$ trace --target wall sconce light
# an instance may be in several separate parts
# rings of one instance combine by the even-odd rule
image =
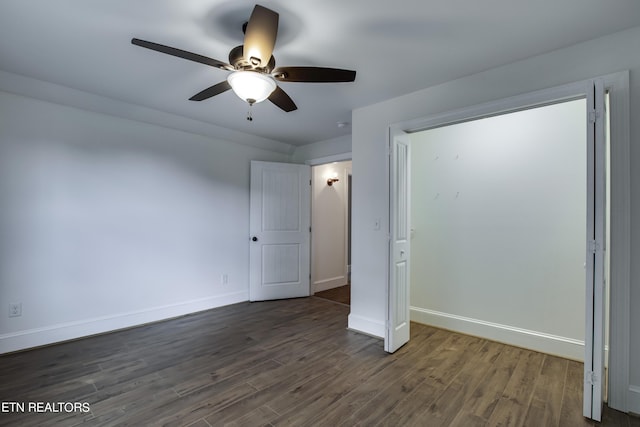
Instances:
[[[340,181],[339,180],[337,176],[339,175],[337,173],[333,173],[332,177],[328,178],[327,181],[327,185],[332,187],[333,183]]]

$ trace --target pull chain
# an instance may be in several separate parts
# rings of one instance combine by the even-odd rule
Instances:
[[[252,107],[254,103],[255,102],[248,102],[249,104],[249,106],[246,119],[251,122],[252,120],[253,122],[252,113]]]

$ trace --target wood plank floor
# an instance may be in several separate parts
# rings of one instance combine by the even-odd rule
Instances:
[[[571,361],[418,324],[412,324],[412,341],[393,355],[384,353],[382,341],[345,329],[349,307],[315,297],[293,300],[238,304],[146,326],[0,357],[0,401],[5,402],[88,402],[90,412],[0,413],[0,426],[59,426],[166,425],[203,427],[223,425],[244,426],[580,426],[594,425],[581,416],[582,364]],[[602,425],[640,427],[638,419],[607,409]]]
[[[324,291],[316,292],[313,296],[326,299],[346,305],[350,305],[351,286],[348,284],[335,288],[329,289]]]

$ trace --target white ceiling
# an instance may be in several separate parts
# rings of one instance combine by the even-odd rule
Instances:
[[[187,50],[227,62],[229,50],[243,41],[241,26],[248,18],[255,2],[240,0],[0,0],[0,70],[148,108],[294,145],[302,145],[351,133],[350,126],[339,128],[337,122],[350,122],[353,109],[539,54],[640,25],[640,0],[401,0],[397,1],[333,0],[264,1],[259,3],[280,13],[280,27],[274,55],[278,65],[324,66],[357,70],[355,83],[329,84],[279,83],[298,105],[297,111],[286,114],[267,101],[253,108],[253,122],[246,121],[247,105],[230,91],[202,102],[188,101],[192,95],[226,78],[228,72],[131,45],[130,40],[135,37]]]

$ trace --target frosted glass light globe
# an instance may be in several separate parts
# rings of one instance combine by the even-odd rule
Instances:
[[[238,97],[250,104],[261,102],[268,98],[271,93],[276,89],[276,81],[269,75],[253,71],[236,71],[228,76],[227,80],[231,87]]]

